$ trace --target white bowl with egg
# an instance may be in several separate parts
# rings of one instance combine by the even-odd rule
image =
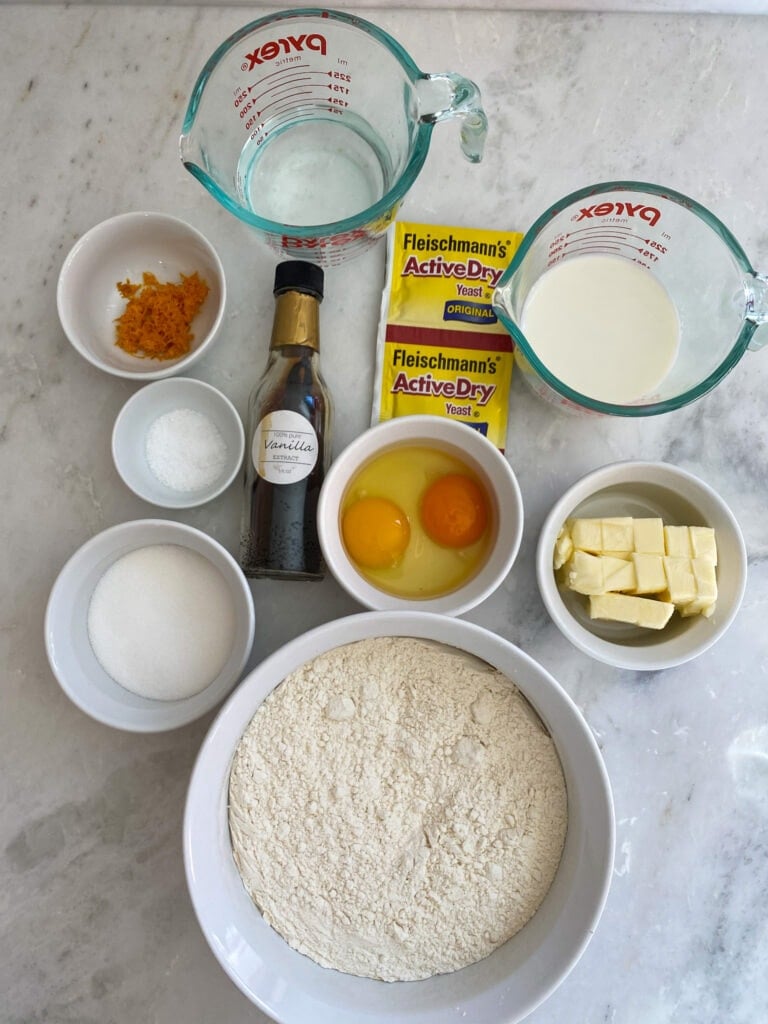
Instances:
[[[319,537],[326,564],[338,582],[354,598],[371,610],[409,609],[459,615],[476,606],[496,590],[512,568],[521,543],[523,527],[523,507],[519,484],[505,456],[481,434],[465,424],[432,415],[415,415],[388,420],[370,428],[348,445],[335,459],[321,489],[317,515]],[[459,461],[476,479],[487,496],[488,520],[486,546],[479,562],[470,575],[445,591],[429,596],[405,595],[389,591],[365,575],[347,550],[342,531],[342,512],[347,493],[358,475],[383,455],[419,449],[432,450]],[[425,545],[423,531],[419,534],[418,494],[410,496],[413,506],[411,516],[411,544]],[[389,498],[385,481],[375,492]],[[445,554],[436,547],[429,558],[438,559]],[[426,567],[433,573],[435,561]]]
[[[252,670],[221,711],[203,743],[190,781],[184,821],[184,854],[188,885],[198,920],[211,949],[230,978],[257,1007],[283,1024],[358,1024],[362,1019],[374,1024],[444,1024],[448,1020],[470,1020],[478,1024],[520,1021],[551,993],[575,965],[596,928],[606,898],[613,868],[614,821],[610,786],[597,744],[579,710],[551,675],[517,647],[488,630],[465,621],[419,611],[367,612],[331,622],[300,636]],[[384,982],[327,969],[291,948],[265,921],[245,890],[233,857],[228,820],[228,786],[233,756],[243,733],[262,702],[292,672],[324,652],[371,637],[413,637],[435,642],[482,660],[515,682],[552,737],[565,777],[568,805],[567,832],[562,857],[552,884],[537,911],[523,928],[482,960],[454,972],[412,982]]]
[[[629,461],[602,466],[576,482],[554,505],[541,528],[537,550],[537,578],[542,599],[555,625],[576,648],[600,661],[619,668],[640,671],[658,671],[680,665],[701,655],[725,633],[736,616],[742,600],[747,578],[747,556],[741,530],[730,508],[715,490],[693,474],[668,463]],[[715,530],[717,550],[716,584],[717,596],[714,610],[709,617],[698,614],[684,617],[675,612],[661,630],[619,622],[590,618],[588,598],[567,588],[554,569],[553,558],[558,534],[568,519],[604,517],[660,518],[668,526],[705,526]]]
[[[221,494],[234,480],[242,464],[245,442],[243,425],[237,410],[224,394],[205,382],[190,378],[175,377],[155,382],[140,389],[127,401],[116,418],[112,435],[112,453],[115,466],[124,483],[138,496],[155,505],[168,508],[190,508],[206,503]]]
[[[181,219],[160,212],[139,211],[121,214],[95,225],[78,239],[62,264],[57,287],[57,308],[63,330],[75,350],[94,366],[117,377],[147,381],[171,376],[189,368],[209,350],[218,334],[226,305],[226,281],[222,263],[212,244],[195,228]],[[116,345],[116,320],[125,309],[126,301],[117,289],[117,283],[127,280],[141,285],[144,272],[153,273],[161,283],[180,280],[180,275],[198,273],[208,286],[208,294],[189,328],[193,336],[188,353],[174,359],[143,358],[124,351]]]
[[[68,697],[85,713],[108,726],[135,732],[157,732],[179,727],[198,718],[222,701],[241,677],[252,647],[255,621],[251,591],[235,560],[222,545],[200,530],[174,521],[145,519],[122,523],[97,534],[78,549],[61,570],[50,593],[45,615],[44,634],[46,651],[53,674]],[[182,569],[188,562],[200,581],[201,592],[213,596],[209,606],[188,605],[184,594],[176,594],[176,608],[155,610],[152,622],[141,617],[163,598],[156,592],[162,583],[145,568],[156,551],[182,559]],[[207,676],[196,677],[197,666],[192,663],[188,677],[176,674],[175,659],[182,663],[196,643],[215,648],[206,664]],[[130,587],[122,596],[107,589],[108,572],[127,571],[129,557],[133,567]],[[137,691],[125,674],[137,663],[154,688],[150,692],[144,677]],[[167,680],[153,664],[153,643],[158,645],[157,662],[170,663]],[[97,593],[101,595],[99,605],[93,604]]]

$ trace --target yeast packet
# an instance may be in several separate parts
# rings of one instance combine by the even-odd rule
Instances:
[[[389,228],[387,240],[387,271],[379,324],[372,423],[405,415],[434,414],[464,422],[488,437],[503,452],[506,442],[508,406],[514,355],[514,341],[498,321],[491,305],[493,291],[523,238],[521,233],[422,224],[398,221]]]

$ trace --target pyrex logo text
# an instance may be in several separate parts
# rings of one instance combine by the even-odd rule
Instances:
[[[287,54],[294,50],[298,52],[304,49],[315,51],[325,55],[327,48],[326,38],[322,34],[314,33],[295,36],[289,36],[275,40],[269,41],[261,46],[255,48],[253,52],[246,54],[246,61],[242,65],[242,71],[252,71],[255,66],[274,59],[283,52]]]
[[[653,226],[657,223],[661,215],[659,209],[638,203],[634,204],[626,202],[605,202],[581,209],[579,213],[574,219],[576,222],[594,217],[602,217],[610,215],[626,215],[632,217],[637,216]]]

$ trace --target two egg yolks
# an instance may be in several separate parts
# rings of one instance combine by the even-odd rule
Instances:
[[[471,478],[459,473],[449,473],[438,478],[424,491],[420,506],[420,519],[425,532],[435,543],[448,548],[464,548],[478,541],[486,530],[488,522],[488,503],[483,489]],[[342,536],[349,555],[359,565],[372,570],[395,566],[404,553],[410,540],[410,527],[407,515],[391,500],[378,497],[364,497],[351,504],[342,517]]]

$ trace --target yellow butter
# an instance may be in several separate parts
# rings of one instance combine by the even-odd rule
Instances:
[[[607,592],[627,590],[635,587],[635,572],[632,563],[612,556],[594,555],[576,549],[565,567],[565,582],[569,589],[585,595],[599,595]]]
[[[666,555],[674,557],[690,557],[692,553],[690,543],[690,538],[688,526],[664,526],[664,534]]]
[[[658,555],[665,555],[665,550],[663,522],[661,518],[633,518],[634,552]]]
[[[573,553],[574,549],[573,543],[567,523],[561,528],[556,539],[553,563],[556,570],[560,569],[567,561]]]
[[[514,354],[513,339],[499,323],[491,306],[492,292],[523,238],[521,233],[397,222],[388,230],[387,271],[378,335],[376,376],[372,422],[413,414],[433,414],[464,422],[481,432],[502,452],[506,445],[508,406]]]
[[[640,595],[645,594],[654,594],[663,592],[667,586],[667,582],[662,555],[640,551],[632,553],[632,561],[635,569],[636,583],[633,593]]]
[[[717,565],[717,551],[715,534],[715,530],[710,527],[691,526],[688,528],[690,547],[694,558],[701,558],[710,561],[713,565]]]
[[[622,622],[652,629],[662,629],[668,622],[674,610],[674,604],[651,598],[610,593],[590,597],[590,618]]]

